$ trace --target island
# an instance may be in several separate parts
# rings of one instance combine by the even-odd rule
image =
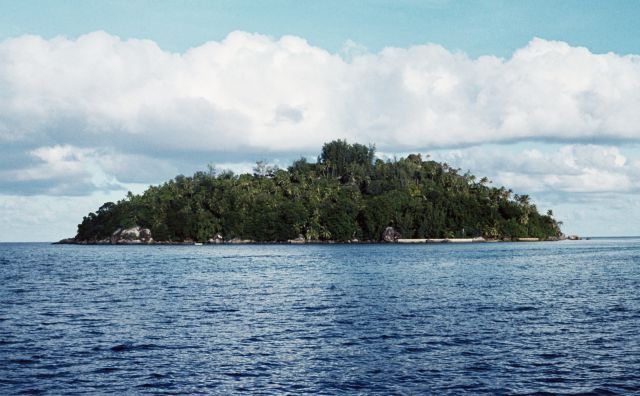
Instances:
[[[478,178],[471,174],[417,154],[385,160],[377,158],[374,145],[351,144],[344,140],[335,140],[324,144],[316,161],[310,161],[303,157],[295,161],[285,170],[258,160],[252,173],[236,175],[230,170],[217,171],[213,165],[190,176],[180,175],[163,184],[149,187],[144,193],[137,195],[130,192],[121,201],[104,203],[96,212],[89,213],[78,226],[76,236],[59,243],[88,244],[320,243],[428,242],[509,241],[559,240],[564,237],[551,210],[542,215],[527,195],[519,195],[504,187],[494,187],[487,177]]]

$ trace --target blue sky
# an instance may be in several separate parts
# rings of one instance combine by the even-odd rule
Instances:
[[[213,162],[220,168],[247,169],[259,158],[283,165],[301,155],[315,156],[323,142],[337,137],[377,145],[382,156],[419,151],[532,196],[540,209],[552,208],[567,232],[585,235],[639,235],[640,227],[628,219],[640,218],[640,114],[640,40],[640,1],[432,1],[309,2],[299,1],[250,2],[246,1],[0,1],[0,216],[5,222],[0,241],[56,240],[72,235],[82,216],[109,200],[121,199],[128,189],[138,193],[179,173],[189,174]]]
[[[2,0],[0,19],[0,37],[11,37],[26,34],[37,34],[48,38],[59,35],[76,36],[96,30],[104,30],[124,38],[146,38],[154,40],[164,49],[179,52],[212,40],[222,40],[230,31],[239,30],[277,36],[290,34],[306,38],[311,44],[334,52],[340,50],[347,39],[365,45],[372,52],[387,46],[403,47],[430,42],[439,44],[451,50],[461,50],[472,56],[491,54],[505,57],[535,37],[565,41],[573,45],[585,46],[595,52],[640,53],[640,25],[636,22],[640,11],[640,3],[633,1],[565,1],[544,0],[526,1],[458,1],[436,0],[414,1],[242,1],[165,1],[161,0],[113,1],[13,1]]]

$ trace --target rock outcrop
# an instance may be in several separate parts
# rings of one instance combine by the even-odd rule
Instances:
[[[306,241],[305,237],[301,234],[299,234],[297,238],[289,240],[288,241],[289,243],[296,244],[301,244],[306,243]]]
[[[224,241],[223,236],[219,233],[216,234],[216,235],[212,237],[207,240],[207,243],[212,244],[220,244],[224,243]]]
[[[382,235],[382,240],[385,242],[391,243],[396,242],[400,237],[400,233],[395,230],[394,228],[389,226],[384,231]]]
[[[243,239],[238,238],[240,237],[235,237],[230,240],[227,241],[227,243],[232,244],[247,244],[254,243],[254,241],[253,240]]]
[[[152,235],[150,229],[137,226],[125,229],[118,229],[111,235],[110,240],[110,244],[132,244],[149,243],[153,242]]]

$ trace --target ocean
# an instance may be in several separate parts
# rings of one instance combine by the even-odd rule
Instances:
[[[366,394],[627,394],[640,392],[640,238],[621,238],[537,243],[434,244],[414,245],[216,245],[194,246],[82,246],[33,243],[0,244],[0,394]]]

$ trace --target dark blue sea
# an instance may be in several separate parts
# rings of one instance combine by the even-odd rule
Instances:
[[[640,238],[538,243],[399,245],[98,246],[81,246],[38,244],[0,244],[0,394],[340,394],[630,394],[640,392]]]

